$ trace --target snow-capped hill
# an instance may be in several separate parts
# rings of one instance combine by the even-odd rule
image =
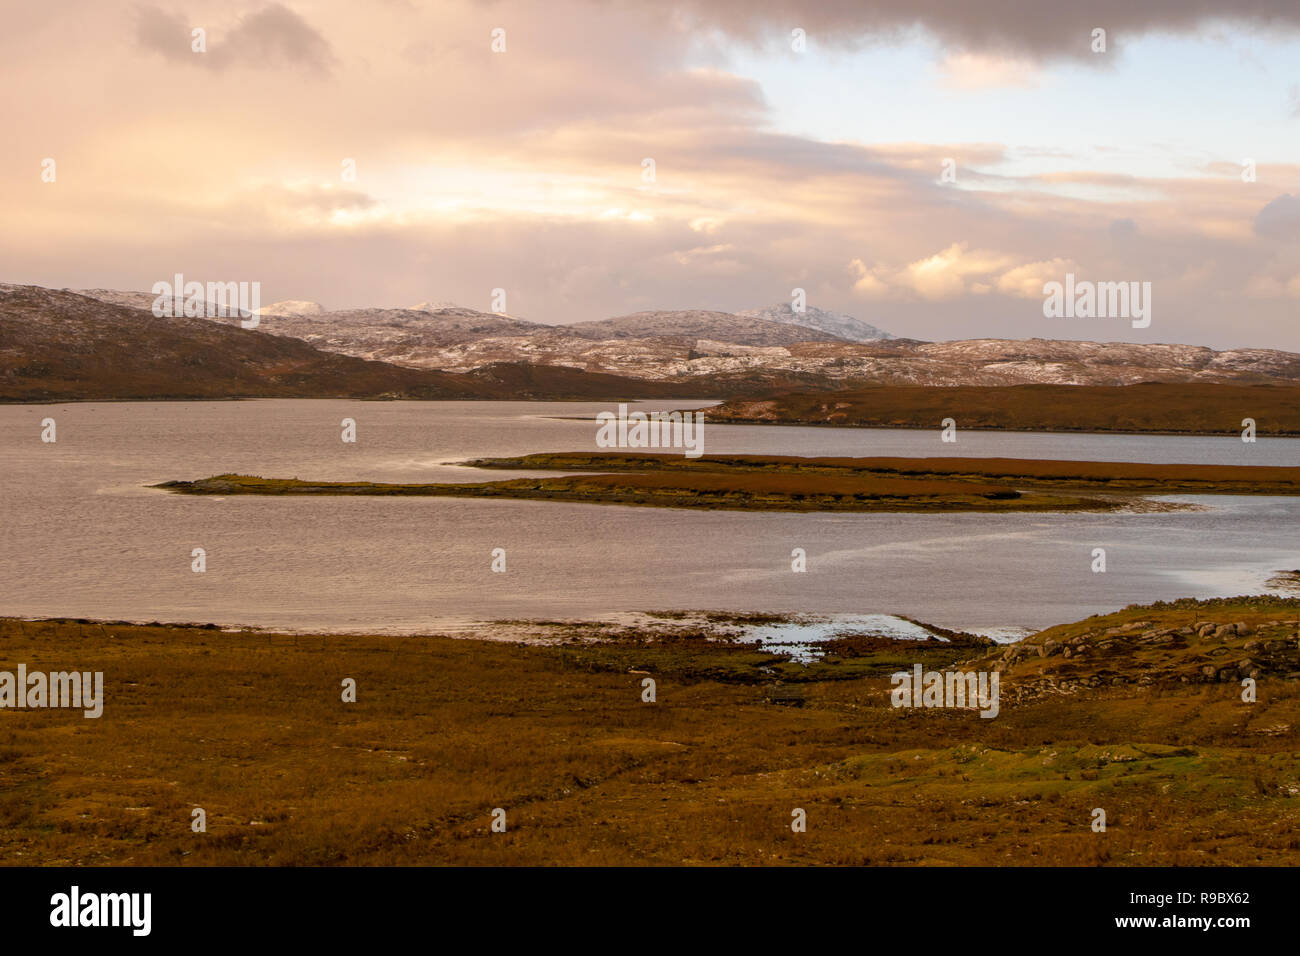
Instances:
[[[148,311],[152,309],[153,305],[157,298],[154,294],[146,292],[94,289],[75,290],[65,289],[63,291],[115,305],[119,305]]]
[[[433,368],[442,364],[442,349],[470,344],[482,339],[526,336],[548,327],[504,316],[453,306],[435,311],[370,308],[265,316],[259,327],[262,332],[301,339],[319,348],[358,357],[420,368]]]
[[[326,311],[321,304],[313,301],[299,300],[286,300],[263,307],[257,311],[259,315],[268,316],[303,316],[322,315]]]
[[[418,369],[471,372],[505,363],[551,368],[565,367],[659,383],[670,382],[716,388],[722,381],[739,390],[796,383],[814,387],[840,387],[870,383],[943,386],[1044,384],[1121,385],[1143,382],[1300,382],[1300,354],[1266,349],[1213,350],[1202,346],[1032,339],[981,339],[929,342],[894,337],[850,316],[813,308],[798,314],[785,304],[738,314],[705,310],[646,311],[611,319],[552,326],[441,303],[422,303],[422,308],[318,311],[302,308],[316,303],[278,303],[263,311],[257,333],[300,339],[321,350]],[[96,299],[149,312],[154,298],[150,294],[86,290],[83,308]],[[243,324],[237,315],[213,319],[222,324]]]
[[[565,327],[571,333],[592,339],[624,339],[665,338],[687,340],[704,340],[752,346],[787,345],[802,342],[823,342],[842,341],[839,336],[809,327],[783,326],[776,323],[756,322],[751,318],[730,313],[705,310],[673,310],[669,311],[646,311],[609,319],[575,323]]]
[[[438,312],[446,310],[452,310],[473,311],[467,310],[455,303],[449,302],[438,302],[424,301],[408,307],[407,311],[431,312]]]
[[[790,303],[780,303],[766,308],[741,311],[738,315],[814,329],[851,341],[876,341],[894,338],[891,334],[852,316],[809,306],[803,313],[795,313]]]

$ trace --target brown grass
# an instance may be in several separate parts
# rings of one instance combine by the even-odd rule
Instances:
[[[706,411],[706,420],[722,422],[938,429],[943,418],[953,417],[961,428],[1070,432],[1169,433],[1239,435],[1243,418],[1254,418],[1259,435],[1300,435],[1300,384],[1242,384],[1168,383],[1151,382],[1122,386],[1055,385],[979,386],[873,386],[824,391],[789,391],[754,400],[734,399]]]
[[[982,458],[850,458],[738,455],[691,458],[671,454],[616,452],[605,453],[573,452],[473,460],[467,465],[518,470],[598,471],[603,473],[485,482],[408,484],[311,481],[228,474],[192,481],[169,481],[156,487],[187,494],[337,495],[500,497],[648,506],[797,511],[1071,511],[1159,505],[1138,502],[1136,495],[1181,493],[1290,495],[1300,493],[1300,467],[1173,465]]]
[[[1300,864],[1300,803],[1295,736],[1267,730],[1300,722],[1300,695],[1296,681],[1262,681],[1258,704],[1242,705],[1235,687],[1122,688],[1004,708],[994,721],[969,712],[894,710],[885,676],[800,683],[804,707],[773,706],[753,649],[701,642],[652,649],[638,643],[537,647],[441,638],[297,637],[183,627],[2,620],[0,667],[104,670],[108,701],[98,722],[67,711],[5,711],[0,718],[0,859],[11,864],[801,864]],[[650,669],[658,680],[658,703],[641,703],[640,673]],[[190,832],[190,810],[199,805],[208,812],[208,833]],[[494,807],[507,809],[508,832],[488,832]],[[790,832],[794,807],[808,811],[808,833]],[[358,681],[357,703],[339,700],[343,677]],[[1091,810],[1107,809],[1108,833],[1091,832]],[[826,673],[855,661],[831,658],[819,665]]]
[[[680,454],[633,452],[543,453],[505,458],[476,459],[467,463],[477,467],[523,469],[695,472],[783,474],[806,476],[826,475],[974,481],[1007,480],[1095,489],[1116,487],[1153,493],[1171,487],[1231,489],[1231,493],[1251,493],[1255,489],[1268,489],[1257,493],[1286,494],[1300,492],[1300,466],[1168,464],[993,458],[931,457],[924,458],[751,455],[708,455],[689,459]]]
[[[1065,495],[1023,494],[1007,486],[965,481],[932,480],[849,473],[796,475],[698,469],[687,472],[652,471],[648,473],[591,475],[520,479],[482,483],[395,484],[364,482],[329,482],[222,475],[191,482],[177,480],[156,486],[173,492],[200,495],[332,496],[343,495],[404,497],[421,496],[504,498],[644,506],[747,510],[820,511],[958,511],[1105,510],[1129,503],[1119,499],[1090,499]]]

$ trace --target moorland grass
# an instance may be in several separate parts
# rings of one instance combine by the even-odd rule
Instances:
[[[972,711],[895,709],[889,705],[889,670],[914,661],[936,668],[987,652],[970,644],[850,642],[802,673],[799,707],[773,705],[802,669],[756,648],[712,640],[575,642],[545,647],[443,637],[298,636],[184,626],[0,619],[0,663],[104,671],[107,700],[98,721],[62,709],[0,712],[0,859],[8,864],[359,865],[456,864],[1046,864],[1300,864],[1300,681],[1261,679],[1258,703],[1244,704],[1236,684],[1117,686],[1014,703],[1007,697],[996,720]],[[1181,620],[1296,619],[1298,606],[1224,602],[1217,606],[1127,610],[1086,624],[1092,629],[1167,613]],[[657,702],[643,703],[641,681],[649,674],[657,681]],[[506,809],[508,832],[490,833],[491,811]],[[807,810],[808,832],[791,832],[791,810]],[[207,810],[207,833],[190,830],[194,807]],[[357,680],[356,703],[341,701],[341,680]],[[1107,811],[1107,832],[1090,829],[1096,806]]]

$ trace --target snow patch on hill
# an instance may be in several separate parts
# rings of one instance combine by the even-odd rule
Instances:
[[[863,342],[885,340],[895,338],[891,334],[849,315],[809,306],[804,312],[795,312],[790,303],[779,303],[770,307],[741,311],[737,315],[761,319],[768,321],[814,329],[851,341]]]
[[[275,316],[294,316],[321,315],[326,311],[321,304],[313,301],[299,300],[287,300],[266,306],[258,310],[258,315]]]

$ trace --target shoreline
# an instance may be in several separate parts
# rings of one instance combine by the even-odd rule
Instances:
[[[999,426],[961,425],[960,430],[964,432],[1063,435],[1097,435],[1187,437],[1213,437],[1240,440],[1240,431],[1081,428],[1022,426],[1005,425]],[[724,425],[754,425],[848,429],[868,431],[940,431],[940,426],[933,424],[862,424],[793,419],[774,420],[768,419],[725,418],[709,419],[706,415],[705,424]],[[1300,438],[1300,429],[1276,432],[1257,433],[1258,439],[1289,439]],[[580,417],[560,420],[586,421]],[[707,408],[694,409],[694,411],[705,412]]]
[[[929,624],[910,616],[885,612],[844,613],[752,612],[694,609],[684,610],[615,611],[598,618],[515,618],[450,622],[425,629],[396,631],[347,628],[290,628],[267,625],[239,625],[223,623],[70,617],[63,615],[35,616],[0,614],[0,623],[73,626],[105,632],[110,627],[161,628],[231,635],[296,638],[390,639],[397,640],[448,639],[550,647],[568,641],[591,642],[622,640],[633,634],[640,639],[676,640],[684,629],[705,639],[727,643],[752,643],[746,632],[752,628],[800,628],[820,623],[832,635],[867,629],[852,623],[864,619],[894,620],[926,631],[935,639],[961,645],[981,646],[1007,643],[980,634]]]
[[[288,401],[301,402],[350,402],[418,404],[454,403],[459,405],[526,404],[557,404],[664,403],[693,402],[707,403],[686,410],[705,413],[705,424],[748,426],[778,426],[879,431],[936,431],[940,429],[938,422],[899,422],[883,423],[837,422],[795,417],[788,418],[710,417],[708,411],[730,402],[756,402],[762,399],[718,397],[643,397],[629,396],[604,398],[574,397],[544,398],[425,398],[339,395],[335,396],[262,396],[163,396],[100,398],[61,397],[43,398],[15,398],[0,396],[0,406],[44,408],[62,405],[105,404],[110,405],[225,403]],[[966,424],[958,422],[961,432],[1060,435],[1136,436],[1240,439],[1240,429],[1189,428],[1185,429],[1082,427],[1002,424],[998,425]],[[1300,428],[1268,431],[1261,426],[1256,439],[1300,439]],[[559,415],[540,416],[554,421],[595,422],[594,417]],[[917,386],[936,392],[974,386]],[[1078,386],[1059,387],[1081,389],[1134,386]],[[1021,385],[987,386],[998,389],[1025,388]],[[823,393],[826,398],[834,397],[835,391]],[[873,386],[884,389],[902,386]]]

